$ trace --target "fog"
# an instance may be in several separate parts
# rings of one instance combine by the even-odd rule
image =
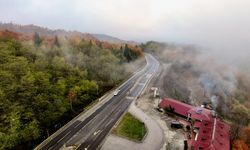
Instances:
[[[35,24],[55,29],[59,28],[71,30],[78,30],[82,32],[101,33],[112,35],[127,40],[133,40],[143,42],[150,40],[156,40],[164,42],[187,43],[198,45],[204,52],[217,58],[217,60],[231,65],[235,64],[248,70],[249,68],[246,62],[250,55],[249,45],[250,41],[250,15],[249,11],[250,5],[250,0],[173,0],[93,0],[89,1],[85,0],[76,0],[72,1],[64,0],[14,0],[10,1],[6,0],[0,0],[0,21],[5,22],[13,22],[23,24]]]

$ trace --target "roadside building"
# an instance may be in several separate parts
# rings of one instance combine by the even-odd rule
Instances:
[[[229,125],[223,122],[219,119],[217,117],[214,111],[210,109],[203,107],[196,107],[176,100],[168,98],[166,98],[161,100],[159,107],[172,113],[182,117],[184,119],[188,122],[190,127],[191,127],[191,133],[187,133],[189,136],[188,141],[187,139],[188,148],[192,150],[228,150],[230,149],[230,145],[229,130],[230,130]]]

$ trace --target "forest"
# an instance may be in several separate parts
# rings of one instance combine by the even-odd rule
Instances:
[[[32,36],[28,36],[6,30],[0,32],[0,132],[0,149],[31,149],[57,130],[82,111],[88,106],[105,93],[119,84],[130,75],[134,70],[136,61],[143,57],[143,53],[140,47],[134,45],[122,44],[111,44],[107,42],[102,42],[95,39],[86,39],[78,37],[55,36],[53,37],[40,36],[37,32]],[[142,59],[138,64],[142,65],[144,61]]]

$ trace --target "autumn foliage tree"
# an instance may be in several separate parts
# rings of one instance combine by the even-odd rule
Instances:
[[[232,148],[232,150],[249,150],[248,147],[244,141],[240,140],[235,140],[232,145],[233,145]]]
[[[126,44],[125,43],[124,50],[124,56],[128,62],[132,61],[143,55],[142,53],[142,49],[138,46],[133,46]]]

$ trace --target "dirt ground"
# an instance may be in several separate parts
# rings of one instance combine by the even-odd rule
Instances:
[[[162,150],[183,150],[184,144],[185,134],[184,136],[184,131],[181,129],[175,130],[177,129],[171,129],[170,124],[170,122],[175,119],[168,116],[162,112],[160,112],[156,109],[160,100],[160,98],[153,98],[153,92],[150,87],[157,87],[158,89],[158,93],[159,93],[161,97],[167,97],[168,93],[165,92],[164,87],[164,78],[168,72],[169,69],[171,65],[169,64],[161,64],[161,66],[157,74],[151,81],[148,87],[142,95],[136,102],[136,105],[141,109],[148,115],[157,121],[157,122],[163,130],[165,135],[165,143],[163,147],[162,146]]]

